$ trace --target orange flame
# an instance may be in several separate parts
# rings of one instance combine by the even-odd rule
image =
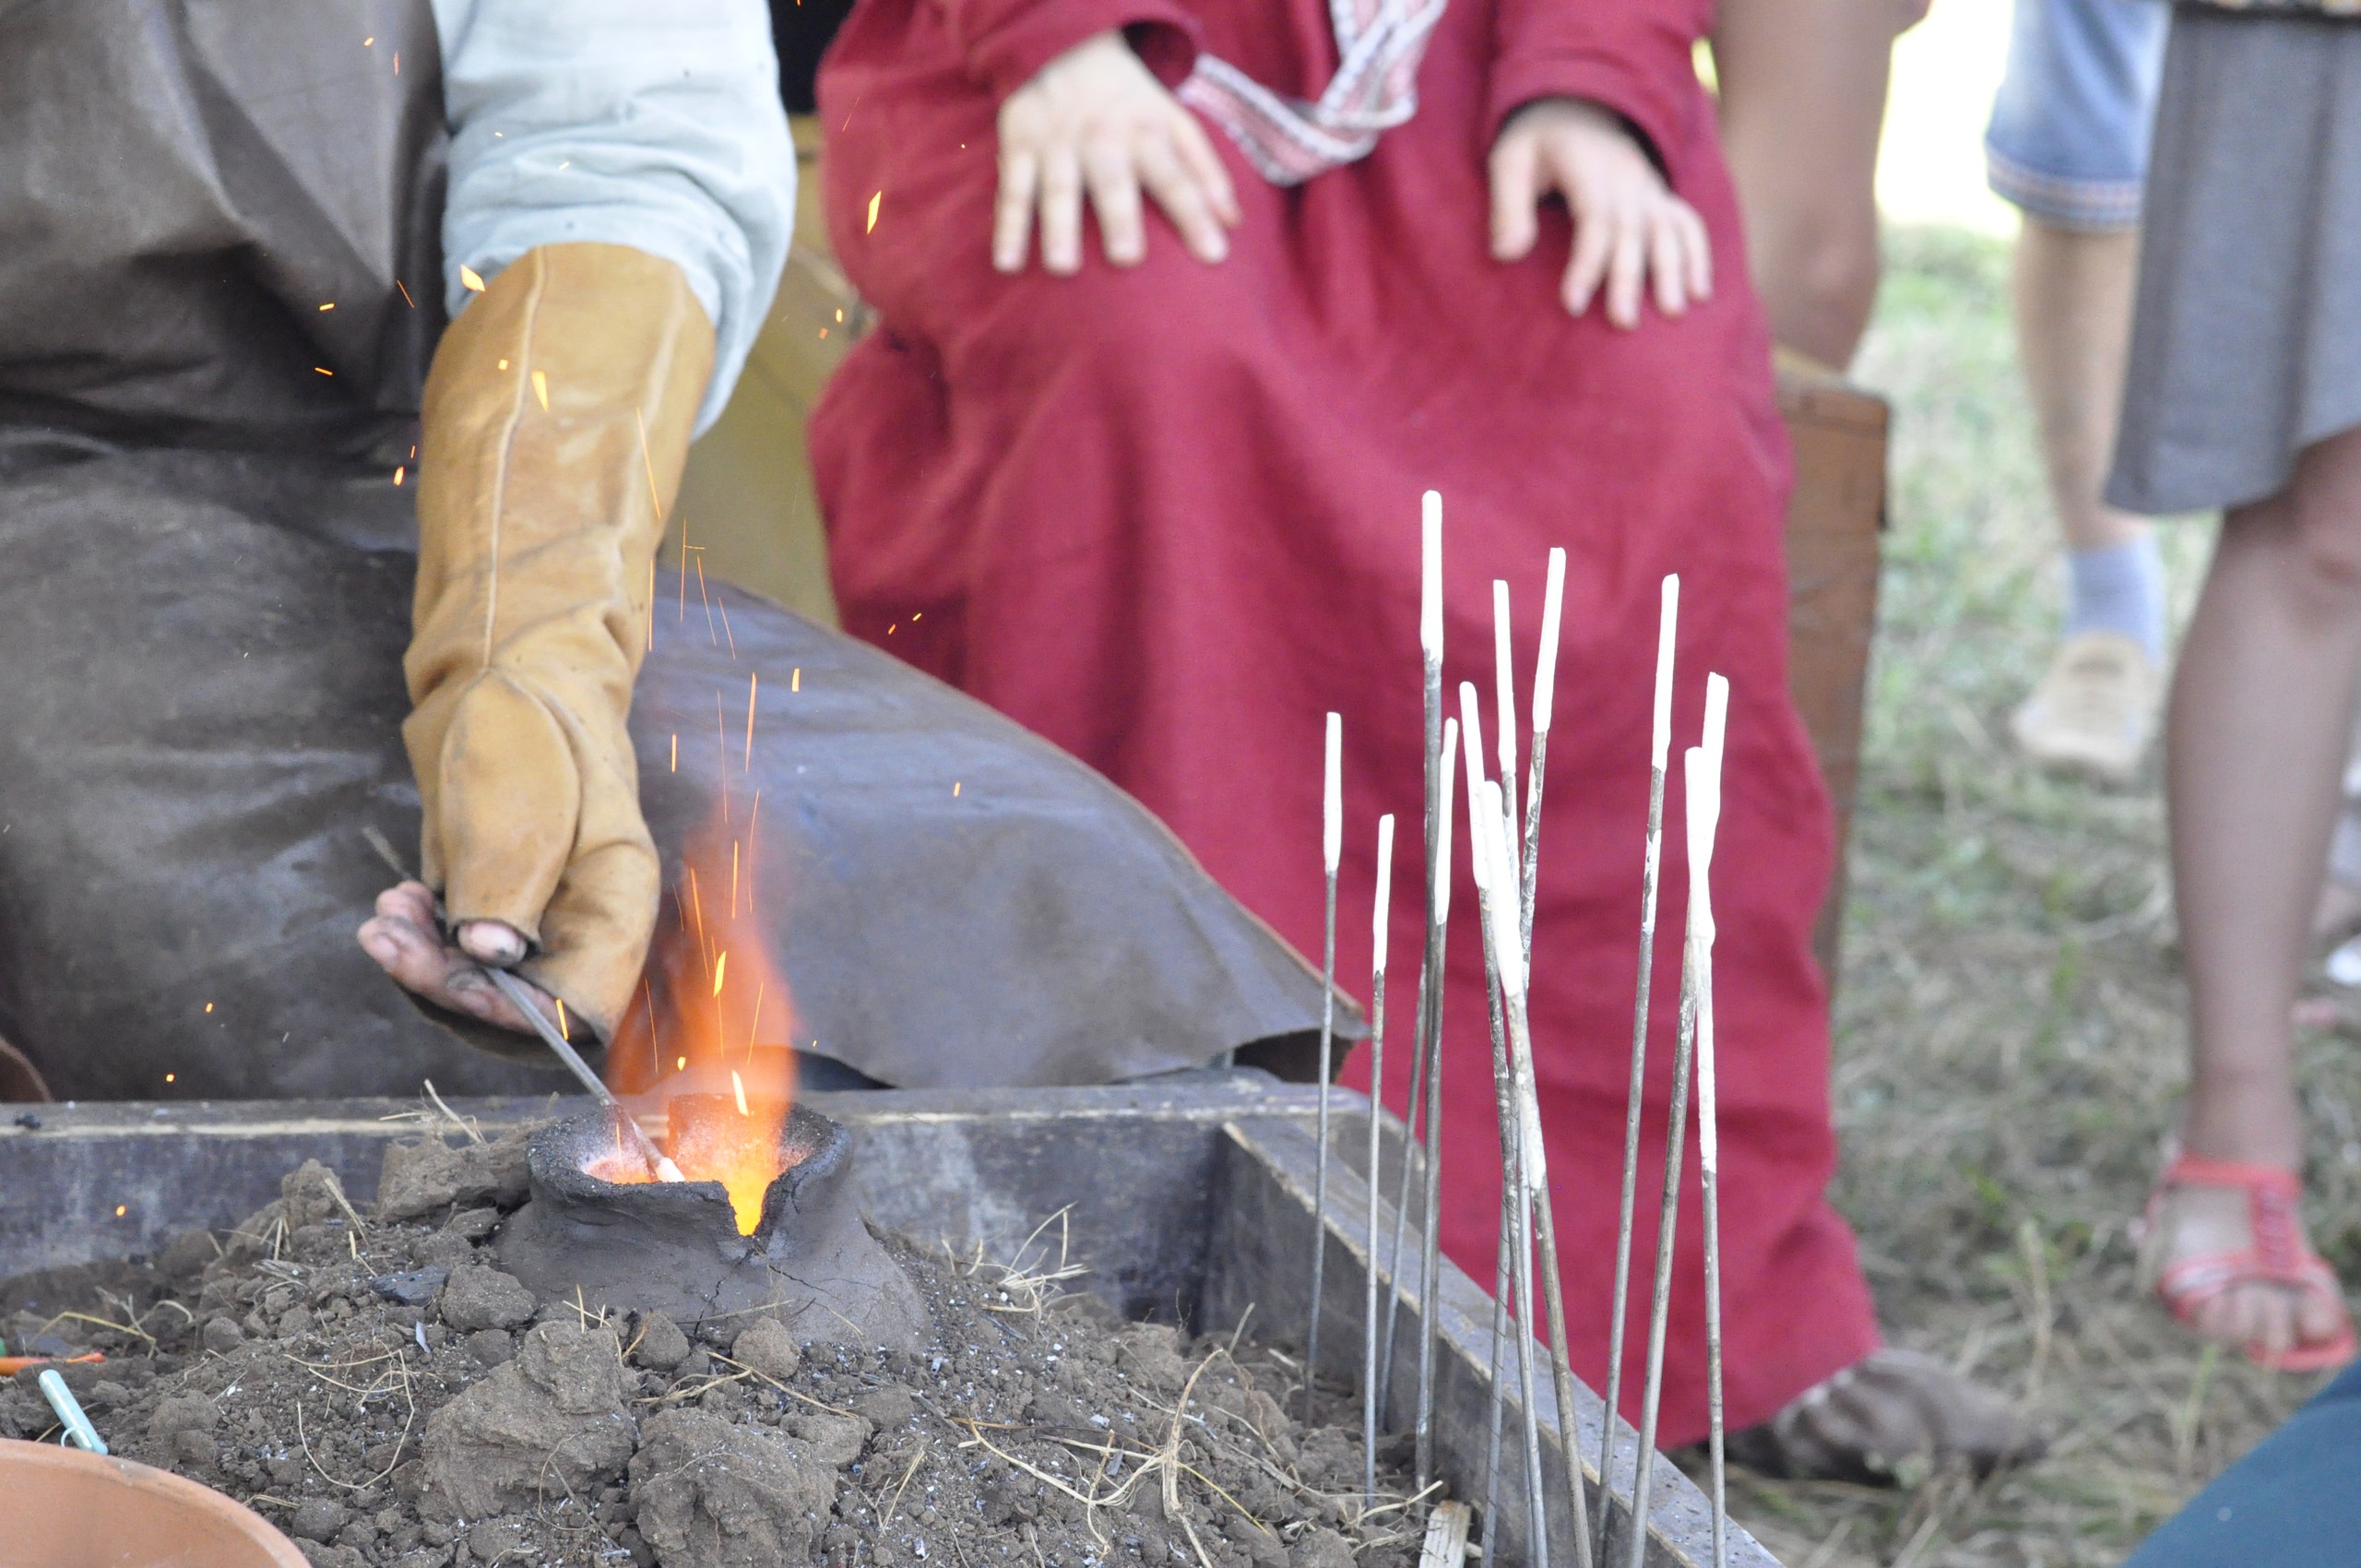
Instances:
[[[619,1096],[667,1112],[666,1150],[691,1181],[718,1181],[730,1195],[741,1234],[754,1232],[769,1184],[786,1169],[779,1140],[795,1092],[793,1023],[787,982],[773,956],[755,883],[761,862],[749,823],[742,837],[718,812],[688,843],[684,870],[659,921],[642,991],[618,1029],[606,1058],[606,1079]],[[609,1180],[640,1180],[634,1161],[602,1159],[594,1174]]]

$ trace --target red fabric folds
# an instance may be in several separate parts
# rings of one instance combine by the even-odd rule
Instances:
[[[1726,801],[1715,868],[1729,1419],[1749,1425],[1877,1345],[1852,1236],[1823,1198],[1833,1164],[1825,996],[1808,947],[1831,851],[1828,802],[1786,689],[1782,515],[1788,475],[1760,308],[1746,291],[1736,206],[1687,52],[1703,7],[1667,0],[1454,0],[1421,67],[1419,113],[1361,161],[1284,192],[1261,182],[1226,145],[1245,212],[1226,263],[1199,265],[1157,219],[1144,265],[1115,270],[1093,255],[1078,279],[995,275],[988,262],[997,101],[966,69],[984,33],[957,36],[923,0],[862,0],[822,73],[829,212],[840,259],[883,321],[840,368],[814,420],[812,444],[847,626],[999,707],[1099,768],[1163,816],[1216,876],[1303,951],[1321,944],[1320,764],[1324,711],[1345,714],[1347,814],[1340,974],[1366,982],[1376,815],[1397,813],[1405,848],[1393,935],[1387,1100],[1402,1108],[1421,934],[1418,496],[1445,496],[1447,680],[1477,682],[1491,727],[1491,579],[1513,584],[1520,699],[1529,696],[1547,549],[1571,555],[1536,921],[1532,1022],[1579,1372],[1602,1380],[1639,913],[1658,582],[1669,571],[1684,580],[1677,737],[1695,741],[1707,670],[1733,680]],[[1713,232],[1723,292],[1685,317],[1623,333],[1557,304],[1569,230],[1553,210],[1532,258],[1505,266],[1489,256],[1484,157],[1501,111],[1536,92],[1584,91],[1639,125]],[[1479,1281],[1492,1280],[1499,1170],[1481,972],[1461,823],[1445,1025],[1447,1249]],[[1322,0],[1191,0],[1203,45],[1280,92],[1314,92],[1336,68]],[[1668,808],[1643,1209],[1660,1187],[1683,905],[1678,767]],[[1693,1147],[1685,1187],[1665,1401],[1667,1442],[1703,1432],[1703,1326]],[[1635,1414],[1645,1311],[1636,1313],[1623,1408]],[[885,221],[865,230],[870,195],[884,189]]]
[[[1194,18],[1177,0],[929,0],[942,12],[972,78],[998,97],[1005,97],[1059,54],[1097,33],[1121,29],[1145,62],[1170,87],[1188,76],[1198,49]]]

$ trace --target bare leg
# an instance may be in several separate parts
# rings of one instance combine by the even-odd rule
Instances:
[[[2139,248],[2137,230],[2091,233],[2058,228],[2027,214],[2014,253],[2014,299],[2017,348],[2034,407],[2052,501],[2069,548],[2081,552],[2142,540],[2151,531],[2145,519],[2105,505],[2100,496],[2112,457],[2128,354]]]
[[[2137,774],[2153,732],[2165,652],[2164,580],[2153,532],[2145,519],[2105,505],[2102,490],[2112,457],[2128,356],[2139,246],[2137,230],[2097,232],[2058,227],[2027,213],[2015,253],[2015,318],[2017,345],[2036,422],[2053,507],[2069,552],[2070,592],[2064,640],[2033,693],[2011,718],[2011,733],[2024,753],[2038,763],[2123,783]]]
[[[2191,1001],[2192,1082],[2183,1136],[2189,1153],[2298,1170],[2302,1153],[2289,1023],[2340,791],[2361,656],[2361,430],[2308,449],[2287,492],[2230,513],[2188,636],[2168,715],[2167,780],[2173,863]],[[2201,1332],[2272,1348],[2330,1337],[2337,1324],[2331,1307],[2259,1284],[2226,1292],[2199,1315]],[[2174,1193],[2163,1216],[2174,1258],[2244,1243],[2247,1216],[2237,1194],[2203,1188]]]
[[[1881,271],[1873,180],[1893,39],[1925,9],[1912,0],[1723,0],[1712,41],[1727,159],[1740,198],[1752,271],[1776,342],[1840,372],[1849,365],[1869,321]]]

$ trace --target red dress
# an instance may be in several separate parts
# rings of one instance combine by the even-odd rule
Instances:
[[[1728,1416],[1754,1424],[1879,1343],[1853,1237],[1823,1196],[1833,1165],[1825,992],[1808,945],[1831,854],[1829,803],[1787,689],[1782,517],[1788,470],[1760,307],[1746,287],[1735,200],[1691,56],[1709,0],[1453,0],[1420,67],[1418,113],[1362,160],[1289,190],[1266,184],[1224,143],[1245,213],[1223,264],[1196,263],[1157,219],[1144,265],[1115,270],[1092,253],[1080,278],[996,275],[988,263],[997,101],[1067,45],[1118,24],[1169,83],[1203,46],[1279,92],[1314,97],[1336,66],[1323,0],[860,0],[820,75],[829,218],[838,256],[882,324],[840,366],[813,422],[813,449],[845,624],[1069,748],[1157,811],[1221,882],[1305,952],[1321,944],[1320,765],[1323,712],[1345,715],[1347,829],[1339,975],[1366,977],[1377,814],[1398,814],[1408,874],[1397,879],[1387,1101],[1403,1108],[1421,926],[1415,869],[1422,792],[1418,498],[1429,487],[1445,497],[1446,681],[1491,689],[1490,581],[1504,576],[1516,593],[1518,690],[1530,694],[1547,549],[1570,554],[1535,941],[1533,1030],[1578,1373],[1603,1382],[1636,951],[1659,579],[1683,576],[1676,744],[1694,743],[1709,669],[1734,683],[1715,888]],[[1630,120],[1712,232],[1718,291],[1704,307],[1625,333],[1557,303],[1569,230],[1555,213],[1528,261],[1501,266],[1488,255],[1485,152],[1509,110],[1554,93],[1595,99]],[[1499,1171],[1487,1026],[1462,819],[1446,1018],[1446,1250],[1477,1279],[1492,1279]],[[1677,752],[1667,834],[1643,1198],[1660,1184],[1685,877]],[[1703,1433],[1703,1288],[1692,1139],[1666,1384],[1665,1441]],[[1645,1307],[1635,1313],[1622,1408],[1635,1415]]]

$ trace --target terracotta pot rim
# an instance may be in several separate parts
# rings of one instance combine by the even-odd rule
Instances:
[[[293,1542],[255,1512],[219,1491],[177,1474],[134,1461],[50,1443],[0,1438],[0,1495],[15,1499],[12,1508],[26,1511],[71,1476],[99,1481],[113,1495],[108,1505],[120,1519],[143,1511],[155,1516],[154,1533],[166,1542],[184,1540],[191,1514],[210,1519],[238,1542],[243,1562],[254,1568],[310,1568],[307,1561]],[[127,1568],[160,1568],[185,1560],[169,1544],[161,1554],[146,1560],[125,1558]],[[0,1550],[0,1562],[11,1560]]]

